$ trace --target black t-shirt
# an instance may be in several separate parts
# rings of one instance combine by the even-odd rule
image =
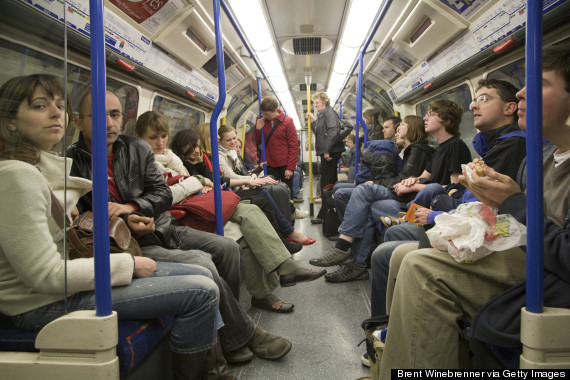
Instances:
[[[429,181],[429,183],[438,183],[442,185],[448,185],[450,182],[450,174],[453,172],[462,172],[461,164],[466,164],[471,161],[471,154],[469,149],[465,143],[457,136],[453,136],[439,145],[432,157],[431,162],[426,170],[431,174]]]

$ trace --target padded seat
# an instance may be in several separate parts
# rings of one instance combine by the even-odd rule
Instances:
[[[150,320],[122,321],[118,321],[118,332],[119,336],[117,348],[117,355],[119,359],[120,369],[121,376],[127,374],[133,370],[158,344],[162,342],[172,327],[174,318],[169,316]],[[0,315],[0,351],[19,351],[30,352],[39,351],[35,349],[35,340],[38,333],[21,330],[17,328],[7,316]]]

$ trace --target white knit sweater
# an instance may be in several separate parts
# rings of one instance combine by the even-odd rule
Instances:
[[[79,198],[91,189],[91,181],[75,177],[68,177],[65,184],[64,159],[42,151],[41,159],[37,166],[14,160],[0,161],[0,312],[10,316],[20,314],[63,299],[65,278],[64,271],[65,263],[63,252],[63,233],[52,218],[50,188],[63,205],[65,186],[67,195],[67,210],[72,210]],[[77,259],[67,262],[67,272],[68,295],[94,289],[94,274],[93,259]],[[111,286],[128,285],[133,277],[134,261],[128,253],[111,255]],[[71,159],[67,159],[67,173],[71,167]]]

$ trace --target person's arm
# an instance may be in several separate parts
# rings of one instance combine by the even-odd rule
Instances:
[[[144,140],[137,141],[138,145],[131,141],[131,149],[140,149],[136,154],[143,169],[136,175],[142,175],[143,190],[140,194],[134,195],[127,189],[125,193],[133,196],[123,199],[124,203],[133,203],[137,204],[139,208],[138,212],[145,216],[157,218],[164,212],[168,210],[172,204],[172,193],[166,183],[162,174],[155,164],[154,154]],[[118,172],[114,175],[118,178]],[[117,180],[118,185],[121,182]]]
[[[228,162],[226,155],[220,152],[219,155],[219,163],[223,176],[227,177],[231,179],[246,179],[250,180],[253,178],[250,176],[244,176],[236,174],[233,169]]]
[[[57,245],[50,231],[56,228],[52,217],[49,202],[51,197],[47,183],[33,166],[21,163],[13,166],[13,170],[4,170],[2,175],[4,186],[0,186],[0,223],[0,240],[5,258],[1,266],[10,266],[22,282],[31,289],[40,293],[63,294],[66,275],[64,255],[59,249],[64,248],[61,240]],[[67,284],[69,293],[73,293],[94,289],[93,259],[75,259],[67,262]],[[134,263],[132,257],[127,253],[111,255],[111,286],[128,285],[133,277]]]
[[[256,145],[260,145],[261,143],[261,134],[263,133],[263,129],[265,124],[265,120],[262,118],[257,117],[259,118],[256,121],[254,133],[255,141]]]

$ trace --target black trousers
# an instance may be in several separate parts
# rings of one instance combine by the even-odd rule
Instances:
[[[286,166],[276,167],[267,166],[267,175],[271,175],[277,179],[287,184],[288,188],[289,186],[291,197],[293,193],[293,176],[292,176],[288,179],[285,178],[285,172],[287,168]]]
[[[342,153],[340,152],[333,153],[328,153],[332,159],[328,161],[324,158],[324,154],[320,155],[321,159],[320,172],[320,178],[321,198],[323,195],[323,188],[328,185],[334,185],[338,180],[338,162]],[[323,219],[325,209],[322,206],[317,216],[317,218]]]

